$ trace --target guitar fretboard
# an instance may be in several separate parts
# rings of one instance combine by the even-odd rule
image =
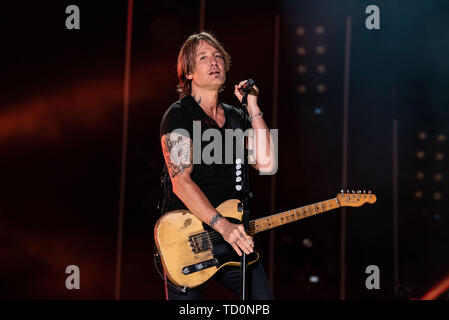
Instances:
[[[300,220],[305,218],[341,207],[339,203],[337,198],[333,198],[328,200],[301,207],[269,216],[254,220],[249,222],[249,234],[252,235],[264,231],[289,223]]]

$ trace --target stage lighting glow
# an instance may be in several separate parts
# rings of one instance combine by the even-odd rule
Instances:
[[[437,161],[442,161],[444,159],[444,155],[441,153],[437,153],[435,158],[436,158]]]
[[[319,277],[317,276],[310,276],[309,279],[310,282],[313,283],[318,283],[319,281]]]
[[[321,64],[317,66],[317,72],[321,74],[325,73],[326,71],[326,66]]]
[[[302,36],[306,33],[306,31],[304,27],[298,27],[296,30],[297,35]]]
[[[320,84],[318,85],[317,86],[317,92],[322,93],[326,92],[326,86],[324,84]]]
[[[314,111],[315,114],[318,115],[322,115],[323,113],[323,109],[319,108],[315,108]]]
[[[423,192],[419,190],[414,193],[414,197],[417,199],[422,199],[423,197]]]
[[[441,198],[442,197],[440,192],[435,192],[433,195],[433,199],[436,200],[440,200]]]
[[[437,136],[437,140],[440,142],[444,142],[446,140],[446,136],[443,134],[438,134]]]
[[[438,181],[442,181],[443,179],[443,174],[441,173],[436,173],[435,176],[435,180]]]
[[[421,299],[422,300],[435,300],[439,297],[443,295],[449,288],[449,275],[448,275],[428,291]]]
[[[315,29],[315,33],[319,35],[321,35],[325,33],[325,29],[324,27],[320,25],[321,26],[317,26]]]
[[[417,171],[417,179],[423,179],[425,175],[424,172],[419,171],[418,173]]]
[[[311,240],[308,238],[304,238],[306,239],[303,239],[302,243],[304,247],[310,248],[313,244]]]
[[[418,151],[417,154],[416,153],[418,159],[423,159],[425,155],[424,151]]]
[[[418,136],[420,140],[425,140],[427,137],[427,133],[423,131],[419,133]]]
[[[324,54],[326,51],[326,47],[322,45],[320,45],[316,47],[316,52],[319,54]]]
[[[307,72],[307,67],[304,65],[299,65],[298,68],[298,72],[301,74],[303,74]]]
[[[298,54],[302,56],[306,54],[306,49],[303,47],[298,47],[297,52]]]
[[[299,85],[298,87],[298,91],[303,94],[307,92],[307,87],[304,85]]]

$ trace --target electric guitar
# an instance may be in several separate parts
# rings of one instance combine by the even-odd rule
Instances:
[[[192,288],[200,285],[212,277],[217,271],[226,266],[240,266],[240,258],[230,244],[227,243],[219,233],[197,218],[189,210],[175,210],[166,213],[159,218],[154,229],[154,237],[164,270],[171,282],[178,286]],[[247,233],[252,235],[292,222],[342,207],[359,207],[366,203],[372,204],[376,202],[376,196],[370,193],[353,192],[341,193],[335,198],[294,209],[269,216],[250,221]],[[216,210],[233,223],[241,223],[243,214],[240,201],[236,199],[230,199],[218,206]],[[254,251],[247,257],[248,265],[255,263],[259,258],[259,254]]]

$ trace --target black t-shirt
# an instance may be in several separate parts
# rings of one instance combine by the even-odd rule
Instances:
[[[221,129],[215,121],[208,116],[191,95],[187,96],[176,102],[169,107],[163,116],[160,127],[160,137],[177,129],[185,129],[188,133],[191,140],[194,136],[194,121],[200,121],[201,127],[201,152],[194,150],[197,154],[203,154],[203,151],[208,150],[207,154],[214,156],[216,151],[209,145],[215,141],[214,136],[207,139],[203,136],[206,129],[214,129],[221,134],[222,158],[221,163],[216,163],[206,164],[201,156],[201,163],[194,163],[191,178],[199,187],[210,201],[212,206],[216,207],[226,200],[236,197],[237,193],[236,188],[236,162],[237,146],[236,139],[233,139],[233,147],[230,149],[225,147],[226,136],[225,129],[242,129],[244,124],[245,115],[243,111],[232,106],[219,102],[225,113],[226,119],[225,123]],[[173,192],[170,179],[167,179],[169,184],[168,189],[164,212],[179,209],[186,209],[185,206]],[[196,132],[199,132],[198,127],[199,122],[196,122]],[[249,120],[246,126],[250,126]],[[232,150],[232,156],[228,153]],[[208,148],[204,149],[208,144]]]

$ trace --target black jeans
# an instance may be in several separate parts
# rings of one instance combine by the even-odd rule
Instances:
[[[248,299],[253,300],[274,300],[274,297],[263,267],[261,263],[258,260],[254,265],[248,266],[247,272],[248,278],[248,282],[247,289],[249,294]],[[212,277],[218,282],[230,289],[240,297],[240,267],[225,267],[219,271]],[[203,294],[206,283],[192,289],[188,289],[185,293],[177,291],[169,285],[166,286],[166,296],[168,300],[199,300],[203,299]],[[166,280],[171,283],[167,277]]]

